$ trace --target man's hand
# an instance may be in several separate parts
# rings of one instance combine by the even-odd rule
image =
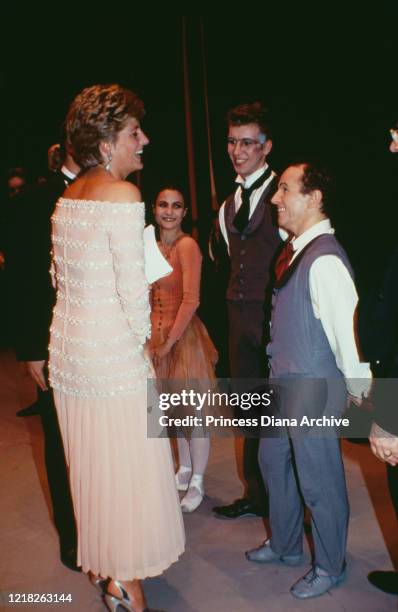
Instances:
[[[355,396],[350,393],[348,393],[347,396],[347,407],[349,407],[350,403],[352,403],[358,407],[362,406],[363,398],[362,396],[360,397]]]
[[[49,389],[45,379],[44,372],[45,360],[40,361],[27,361],[26,364],[28,374],[30,375],[43,392]]]
[[[391,434],[383,429],[375,423],[373,423],[370,434],[369,439],[372,451],[377,458],[394,466],[398,465],[398,437]]]
[[[393,153],[398,153],[398,142],[397,142],[393,140],[390,144],[390,151]]]

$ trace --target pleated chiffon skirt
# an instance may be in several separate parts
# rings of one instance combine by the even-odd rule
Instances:
[[[78,533],[78,562],[83,571],[120,580],[141,579],[158,575],[175,562],[184,550],[184,528],[174,476],[174,471],[169,439],[147,439],[146,408],[143,404],[142,396],[117,396],[111,399],[80,398],[53,391],[70,474],[70,481]]]

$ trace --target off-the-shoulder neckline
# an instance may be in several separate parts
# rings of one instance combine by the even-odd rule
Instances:
[[[129,202],[114,201],[102,200],[85,199],[75,198],[67,198],[61,197],[57,200],[60,202],[62,201],[67,202],[76,202],[80,204],[92,204],[99,205],[97,204],[116,205],[142,205],[146,204],[143,201]]]

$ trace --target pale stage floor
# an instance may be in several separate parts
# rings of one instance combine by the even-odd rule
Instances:
[[[206,499],[197,511],[184,517],[187,540],[186,551],[182,558],[160,577],[145,581],[145,588],[150,605],[172,612],[238,612],[315,611],[386,612],[396,608],[396,598],[379,592],[367,582],[366,576],[372,569],[392,569],[394,562],[398,564],[398,540],[397,527],[387,490],[384,466],[372,456],[367,446],[343,442],[344,455],[351,508],[348,548],[348,577],[346,583],[319,599],[303,602],[293,599],[288,588],[307,568],[288,568],[281,565],[260,566],[246,561],[244,551],[257,545],[265,538],[265,525],[260,518],[247,518],[231,521],[217,519],[211,512],[212,505],[230,501],[241,495],[242,488],[238,475],[234,440],[227,438],[213,439],[206,481]],[[84,575],[70,571],[59,560],[58,540],[52,521],[43,456],[43,436],[39,417],[17,418],[15,412],[33,401],[35,392],[33,386],[10,352],[0,354],[0,441],[1,523],[0,588],[3,592],[42,593],[71,593],[73,601],[62,609],[80,611],[105,609],[100,597]],[[310,559],[306,544],[306,565]]]

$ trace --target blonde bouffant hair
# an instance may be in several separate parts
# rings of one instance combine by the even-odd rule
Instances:
[[[103,163],[103,158],[99,147],[101,142],[114,142],[118,134],[124,127],[128,119],[135,118],[140,121],[145,114],[143,102],[133,91],[126,89],[116,83],[109,85],[96,85],[86,88],[76,96],[69,109],[66,120],[67,137],[71,145],[74,158],[81,168],[89,168]]]

